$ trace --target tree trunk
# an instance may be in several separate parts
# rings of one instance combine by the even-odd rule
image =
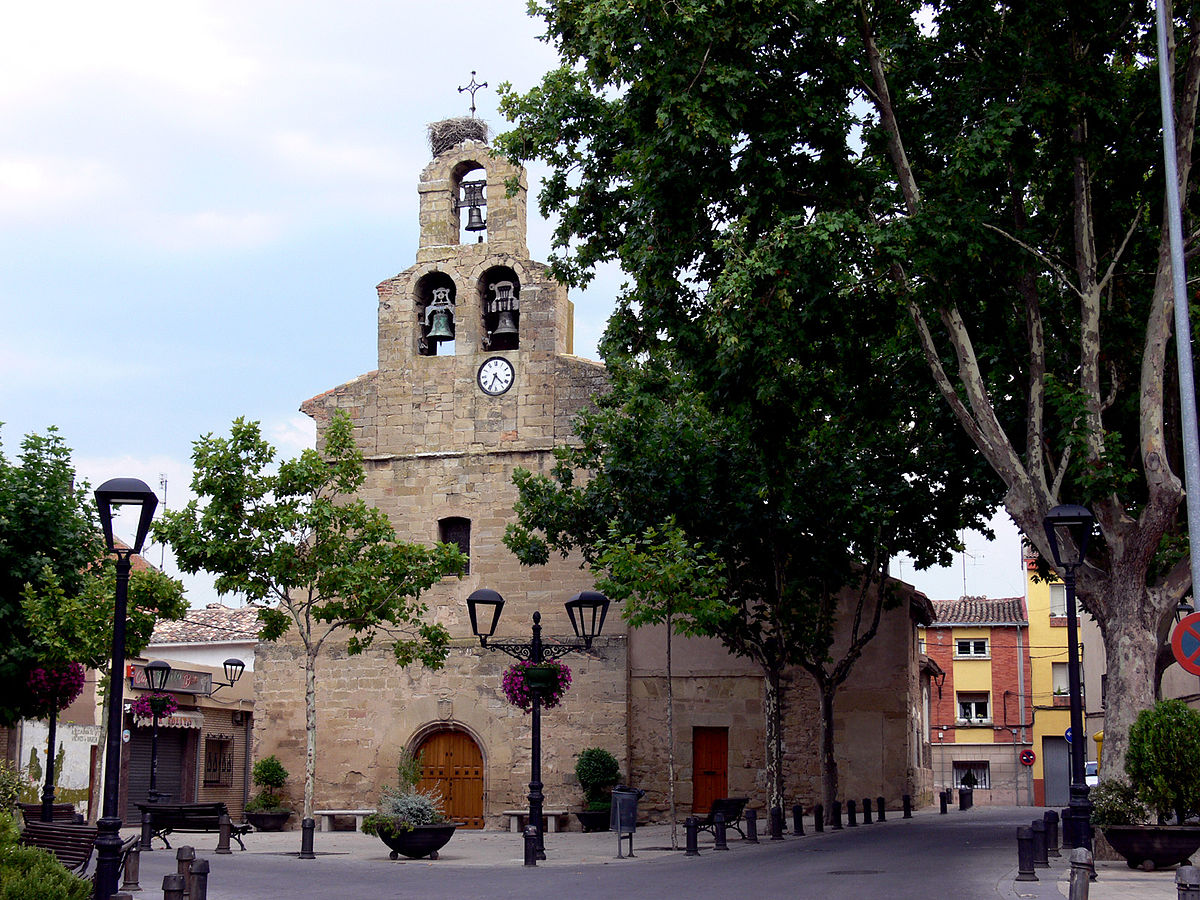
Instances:
[[[766,698],[766,763],[768,786],[768,810],[778,809],[783,811],[784,801],[782,754],[782,697],[780,687],[780,673],[776,670],[766,670],[765,688]]]
[[[313,799],[315,776],[316,707],[315,696],[315,654],[311,651],[306,654],[305,668],[306,684],[305,697],[306,711],[306,748],[303,817],[309,819],[313,817]]]
[[[827,822],[832,822],[833,803],[837,800],[839,790],[839,774],[835,755],[834,724],[834,700],[836,689],[834,685],[823,682],[820,686],[821,696],[821,749],[822,795]]]
[[[97,750],[92,761],[90,780],[91,789],[89,799],[89,806],[87,820],[88,824],[95,825],[99,819],[103,802],[104,788],[105,749],[107,744],[109,692],[106,688],[102,695],[103,699],[101,705],[98,743]],[[104,673],[100,673],[98,678],[102,681],[107,677]]]
[[[1101,766],[1107,777],[1122,777],[1130,727],[1141,710],[1149,708],[1154,705],[1154,662],[1159,647],[1156,629],[1149,627],[1142,621],[1141,610],[1150,606],[1150,601],[1141,597],[1149,592],[1144,590],[1140,593],[1126,598],[1123,604],[1127,608],[1110,617],[1104,629],[1107,673],[1103,711],[1105,740],[1103,744]],[[1086,707],[1094,711],[1100,709],[1101,697],[1089,697]]]
[[[675,738],[673,719],[672,631],[672,618],[669,614],[666,619],[667,631],[666,655],[667,697],[667,735],[668,757],[668,788],[669,812],[671,827],[671,850],[678,850],[676,797],[675,784],[675,756],[674,752]]]

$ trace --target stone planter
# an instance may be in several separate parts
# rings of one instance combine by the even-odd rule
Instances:
[[[1190,857],[1200,848],[1200,827],[1172,825],[1167,826],[1129,825],[1103,828],[1104,836],[1113,850],[1125,859],[1130,868],[1161,868],[1177,864],[1189,864]]]
[[[385,835],[381,833],[377,836],[391,849],[390,858],[394,860],[401,855],[414,859],[425,857],[437,859],[439,850],[450,840],[457,826],[457,822],[437,825],[415,826],[409,831]]]
[[[603,810],[599,811],[581,811],[574,814],[579,821],[584,832],[603,832],[609,830],[610,814],[610,810]]]
[[[258,831],[269,832],[280,831],[293,814],[291,810],[284,810],[280,811],[262,811],[248,812],[244,814],[247,821]]]

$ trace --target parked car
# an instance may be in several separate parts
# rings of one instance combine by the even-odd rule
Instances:
[[[1090,761],[1085,763],[1085,784],[1089,787],[1095,787],[1098,783],[1098,761]]]

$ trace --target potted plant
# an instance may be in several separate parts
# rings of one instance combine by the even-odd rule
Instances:
[[[571,683],[571,670],[566,664],[558,660],[548,660],[536,664],[528,660],[516,662],[505,671],[502,681],[502,689],[510,703],[525,711],[530,711],[535,690],[540,695],[542,709],[552,709],[560,703]]]
[[[612,788],[620,779],[619,764],[611,753],[601,748],[587,748],[580,752],[575,767],[575,774],[584,793],[584,809],[576,814],[585,832],[606,831],[609,827]]]
[[[280,831],[292,814],[292,810],[283,804],[283,799],[279,792],[290,775],[274,754],[255,762],[252,771],[252,780],[260,789],[259,793],[249,800],[244,807],[245,818],[259,831]]]
[[[421,777],[422,767],[420,758],[406,750],[402,752],[398,768],[398,787],[385,786],[381,792],[378,811],[363,818],[362,831],[377,836],[391,849],[390,858],[394,860],[403,855],[409,858],[438,858],[438,852],[452,837],[458,824],[447,820],[442,803],[442,797],[437,792],[418,790],[417,785]]]
[[[1133,867],[1153,868],[1188,863],[1189,858],[1200,848],[1200,827],[1185,824],[1200,808],[1200,743],[1195,738],[1200,732],[1200,714],[1179,700],[1165,700],[1140,713],[1130,731],[1125,767],[1130,784],[1102,781],[1093,792],[1093,824],[1101,828],[1108,843]],[[1156,824],[1148,824],[1148,810],[1156,819]]]

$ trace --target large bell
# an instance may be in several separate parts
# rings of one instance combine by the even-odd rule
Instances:
[[[455,339],[452,313],[447,309],[437,309],[432,312],[430,329],[427,336],[429,340],[436,342],[450,341]]]
[[[491,333],[493,338],[510,336],[515,337],[518,335],[518,330],[515,320],[514,314],[512,310],[504,310],[499,313],[497,326]]]
[[[468,209],[468,221],[464,229],[471,232],[486,231],[486,224],[482,217],[481,207],[472,205]]]

